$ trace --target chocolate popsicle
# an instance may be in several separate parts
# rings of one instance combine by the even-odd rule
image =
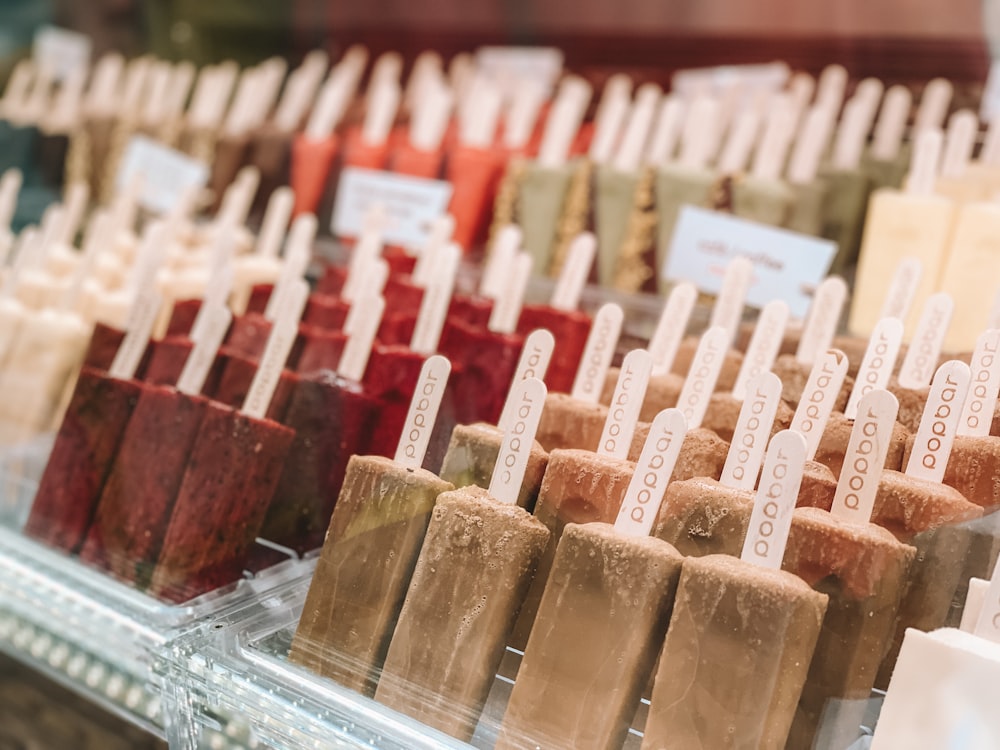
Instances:
[[[372,696],[438,494],[455,488],[421,467],[451,367],[444,357],[432,356],[425,361],[406,419],[407,427],[397,446],[395,460],[374,455],[351,457],[293,643],[289,659],[351,688]]]
[[[543,524],[515,504],[544,400],[545,386],[533,377],[516,385],[516,406],[489,490],[473,486],[445,493],[438,498],[386,658],[375,696],[376,700],[467,742],[471,738],[498,667],[513,623],[550,533]]]
[[[655,513],[673,469],[685,431],[684,417],[674,408],[657,416],[613,527],[603,523],[568,524],[558,544],[555,559],[501,727],[497,748],[572,747],[617,750],[623,743],[667,627],[682,560],[674,548],[648,535]]]
[[[783,748],[821,627],[828,599],[792,574],[779,570],[805,458],[805,442],[798,434],[785,430],[771,440],[741,558],[713,555],[685,560],[677,592],[673,615],[660,658],[643,741],[644,749],[742,747]]]

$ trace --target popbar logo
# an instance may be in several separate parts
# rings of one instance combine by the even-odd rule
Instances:
[[[642,524],[646,523],[646,514],[651,502],[658,501],[652,511],[658,510],[659,499],[661,499],[670,476],[662,471],[666,460],[665,455],[670,449],[676,437],[675,433],[667,427],[655,436],[655,455],[651,457],[649,464],[643,468],[641,475],[641,487],[636,495],[634,503],[629,512],[630,519],[636,523]]]
[[[781,501],[785,492],[785,481],[789,475],[791,465],[789,456],[779,447],[775,453],[775,460],[771,465],[769,474],[761,478],[761,487],[764,494],[761,513],[763,517],[755,527],[756,539],[753,544],[753,553],[762,559],[768,559],[771,555],[771,546],[776,530],[776,523],[781,516],[783,509],[788,504]]]
[[[828,355],[822,358],[818,366],[816,379],[814,384],[808,384],[803,399],[802,418],[795,421],[793,427],[806,436],[824,425],[828,414],[824,415],[822,406],[827,399],[835,398],[837,394],[831,392],[835,382],[837,355]],[[830,365],[832,358],[834,366]]]
[[[614,322],[610,316],[605,316],[600,319],[594,346],[590,349],[585,363],[584,376],[580,390],[584,394],[590,396],[597,396],[599,387],[604,383],[597,384],[598,379],[602,380],[605,373],[604,364],[609,347],[614,346],[616,337],[613,330]]]
[[[417,446],[426,441],[422,440],[425,433],[433,428],[436,415],[436,405],[440,402],[440,398],[435,398],[439,389],[444,387],[442,379],[435,377],[433,370],[429,369],[418,395],[413,402],[413,406],[405,431],[407,443],[404,449],[404,455],[409,459],[416,459]]]
[[[847,469],[848,475],[845,481],[845,485],[848,490],[844,497],[844,504],[849,510],[858,511],[862,506],[861,495],[873,474],[880,475],[882,469],[881,464],[873,460],[878,451],[878,438],[879,416],[874,410],[868,409],[864,416],[859,418],[854,429],[859,431],[860,439],[851,461]]]
[[[508,432],[512,436],[507,440],[506,449],[498,461],[497,468],[501,470],[501,479],[506,485],[513,481],[513,471],[518,463],[518,458],[527,445],[530,452],[530,444],[526,443],[525,436],[528,431],[529,422],[533,409],[537,402],[529,392],[522,392],[515,406],[514,420]]]
[[[770,424],[765,425],[762,421],[762,416],[767,410],[769,394],[765,391],[758,388],[751,398],[749,404],[750,416],[746,423],[745,428],[738,437],[739,443],[733,445],[730,449],[736,451],[736,464],[732,471],[733,479],[742,484],[747,477],[748,465],[751,461],[752,454],[757,446],[759,440],[764,439],[765,435],[760,434],[763,429],[770,430]]]
[[[645,377],[632,366],[633,359],[627,357],[622,366],[612,402],[609,407],[609,412],[606,427],[602,436],[601,452],[607,455],[618,455],[622,446],[618,445],[621,439],[631,440],[633,430],[626,429],[630,421],[630,416],[635,399],[642,399],[648,382],[648,364],[645,368]]]
[[[528,378],[515,385],[511,399],[511,416],[502,441],[488,491],[497,501],[512,504],[516,503],[524,477],[538,425],[543,410],[547,392],[544,383],[536,378]]]
[[[784,430],[775,435],[770,444],[765,459],[741,556],[741,560],[771,569],[780,569],[802,476],[805,460],[806,443],[801,435],[791,430]]]
[[[988,330],[979,336],[972,359],[972,376],[969,393],[963,408],[958,434],[972,436],[988,436],[992,422],[1000,377],[1000,371],[996,371],[996,353],[1000,347],[1000,331]]]
[[[839,518],[861,524],[869,523],[882,471],[888,452],[898,409],[898,402],[894,395],[884,390],[875,390],[866,396],[859,405],[859,415],[854,424],[845,454],[843,467],[837,486],[831,512]]]

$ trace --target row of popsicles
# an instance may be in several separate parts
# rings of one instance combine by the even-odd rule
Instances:
[[[761,457],[780,403],[781,384],[775,375],[758,374],[738,408],[730,450],[716,435],[713,446],[693,430],[670,451],[656,441],[685,432],[659,414],[635,463],[626,460],[653,360],[643,351],[625,357],[602,429],[597,451],[553,447],[541,472],[542,451],[526,447],[523,465],[506,461],[506,442],[530,435],[502,421],[503,428],[456,427],[440,478],[375,458],[353,458],[293,647],[292,659],[460,737],[471,738],[506,642],[526,651],[500,736],[503,747],[620,747],[663,635],[680,567],[675,549],[666,554],[643,542],[634,550],[603,527],[572,524],[645,518],[644,536],[652,529],[687,555],[738,554],[748,526]],[[912,569],[921,528],[905,528],[911,515],[920,514],[930,530],[983,513],[957,493],[913,474],[881,473],[895,423],[896,397],[878,388],[862,397],[839,483],[825,467],[813,465],[791,498],[824,510],[796,511],[788,568],[816,584],[838,604],[821,631],[822,597],[790,594],[788,580],[734,571],[734,563],[712,558],[682,576],[672,633],[661,657],[663,702],[657,701],[658,678],[650,711],[650,747],[718,746],[734,734],[755,746],[782,747],[795,713],[792,747],[808,747],[829,698],[867,698],[898,621],[941,605],[933,570],[945,563],[951,572],[964,563],[965,547],[957,545]],[[818,363],[792,428],[802,429],[803,420],[822,421],[809,407],[823,401],[828,416],[846,371],[846,357],[834,351]],[[711,393],[727,334],[720,326],[706,335],[691,367],[689,395]],[[490,508],[490,496],[515,503],[526,487],[503,490],[498,477],[515,464],[539,495],[534,516],[549,531],[549,539],[517,511]],[[747,665],[735,675],[732,657],[755,602],[777,622],[755,623]],[[637,497],[655,462],[667,494],[659,511]],[[942,367],[926,415],[932,422],[943,401],[941,385],[969,369],[960,361]],[[720,446],[724,462],[720,482],[702,468]],[[834,724],[839,732],[857,731],[859,716],[850,712]],[[615,321],[613,307],[595,318],[594,333]],[[564,409],[556,418],[567,436],[577,431]],[[538,421],[545,422],[560,394],[550,394]],[[473,480],[490,495],[470,489],[439,493]],[[761,633],[772,635],[770,657],[761,657]],[[779,617],[772,608],[783,591],[788,609]],[[732,720],[720,722],[717,706],[726,700]],[[582,367],[601,346],[593,335]],[[877,455],[864,439],[877,432]],[[860,480],[869,489],[862,500],[854,486]],[[809,447],[801,440],[799,474]],[[797,712],[793,709],[804,682],[807,686]],[[808,667],[818,637],[818,657]]]

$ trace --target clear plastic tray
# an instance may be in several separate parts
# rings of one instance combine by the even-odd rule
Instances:
[[[28,512],[50,441],[41,440],[35,445],[6,452],[0,464],[0,591],[0,650],[89,698],[110,711],[162,737],[167,719],[151,680],[151,654],[201,622],[214,619],[231,608],[253,601],[275,586],[308,575],[312,566],[310,562],[291,558],[251,577],[179,605],[165,604],[84,565],[78,561],[21,535],[18,530]]]

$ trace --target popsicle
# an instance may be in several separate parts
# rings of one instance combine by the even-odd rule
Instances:
[[[571,394],[555,393],[548,395],[537,434],[538,442],[548,451],[558,448],[577,448],[595,451],[609,410],[598,402],[604,382],[620,333],[624,315],[620,307],[613,303],[607,303],[597,311],[577,372]]]
[[[278,482],[294,436],[294,431],[264,417],[279,384],[280,374],[294,340],[294,334],[308,294],[308,285],[302,280],[282,300],[283,309],[279,313],[245,401],[240,411],[209,401],[192,444],[187,465],[179,484],[149,588],[152,595],[174,602],[186,601],[239,579]],[[204,538],[218,539],[217,543],[206,547]]]
[[[568,524],[558,544],[553,565],[500,730],[497,748],[554,747],[595,748],[620,748],[666,632],[682,560],[673,547],[648,536],[655,513],[676,462],[685,430],[684,419],[675,408],[658,414],[613,526],[604,523]]]
[[[863,156],[862,164],[864,172],[870,181],[872,189],[887,188],[897,189],[901,187],[909,164],[909,147],[904,148],[902,141],[912,105],[912,95],[908,87],[896,84],[887,90],[875,125],[871,146]]]
[[[444,154],[442,144],[454,102],[452,92],[440,77],[432,75],[428,77],[421,89],[421,94],[411,113],[408,131],[408,139],[395,148],[390,158],[390,169],[402,174],[436,180],[442,170]]]
[[[441,493],[455,488],[421,467],[450,371],[448,360],[436,355],[425,360],[406,420],[408,427],[398,442],[395,460],[373,455],[351,457],[289,656],[291,660],[365,694],[373,693],[436,500]]]
[[[586,449],[554,449],[549,452],[549,460],[534,512],[535,517],[545,525],[551,536],[539,562],[537,572],[525,599],[511,639],[515,648],[523,649],[532,627],[555,554],[556,547],[566,523],[610,522],[617,513],[634,467],[628,456],[651,365],[651,358],[646,350],[633,350],[625,358],[611,407],[605,410],[607,416],[594,445],[596,452]],[[546,401],[545,410],[551,408],[551,401]]]
[[[660,657],[643,740],[644,748],[784,747],[823,621],[828,599],[792,574],[779,570],[805,459],[805,441],[798,434],[785,430],[771,440],[740,559],[723,554],[685,560],[678,586],[674,611]]]
[[[883,280],[904,257],[915,257],[923,264],[923,274],[914,298],[915,305],[921,307],[932,292],[944,268],[948,243],[952,235],[955,218],[955,207],[952,201],[933,193],[941,147],[941,133],[929,130],[918,134],[913,162],[905,190],[879,189],[872,194],[863,235],[849,323],[850,332],[862,336],[872,333],[882,301]],[[907,320],[907,330],[912,331],[916,321],[912,311]]]
[[[548,118],[537,161],[524,164],[524,172],[519,181],[517,199],[518,222],[524,234],[524,247],[534,258],[534,266],[541,274],[549,271],[558,234],[558,224],[573,171],[567,160],[570,143],[580,124],[591,95],[590,86],[582,78],[568,77],[561,83]]]
[[[515,504],[544,400],[545,386],[537,379],[526,379],[516,386],[515,408],[489,489],[469,487],[441,494],[437,500],[375,692],[375,700],[467,742],[471,738],[500,661],[517,612],[550,534],[543,524]]]
[[[570,391],[585,348],[592,322],[590,315],[578,309],[579,299],[591,269],[596,251],[596,238],[590,233],[582,233],[576,237],[570,245],[566,259],[548,305],[524,304],[517,325],[517,332],[525,336],[539,328],[549,330],[555,338],[556,343],[551,362],[544,379],[549,391],[565,393]]]
[[[207,409],[209,401],[199,394],[232,316],[224,306],[216,304],[206,309],[203,335],[189,357],[177,389],[166,386],[147,386],[142,389],[123,433],[80,553],[81,560],[104,569],[118,578],[142,589],[147,586],[158,556],[179,486],[189,459],[192,446]]]
[[[349,457],[367,453],[367,439],[378,416],[378,402],[364,392],[360,384],[385,304],[379,295],[357,300],[349,320],[349,338],[335,373],[321,372],[317,375],[298,379],[282,423],[295,431],[295,437],[259,534],[262,538],[301,554],[321,546],[336,499],[343,484]]]
[[[503,439],[504,427],[508,422],[513,404],[511,390],[496,427],[483,423],[455,426],[440,471],[441,478],[457,487],[474,485],[487,489]],[[511,387],[528,377],[543,379],[552,354],[554,339],[548,331],[541,329],[530,334],[525,341]],[[530,512],[534,509],[538,494],[548,461],[548,454],[536,443],[530,454],[517,504]]]
[[[352,131],[345,141],[343,157],[343,166],[373,169],[385,168],[389,153],[389,137],[402,95],[397,77],[386,75],[378,77],[373,77],[366,92],[367,106],[363,123],[360,131]]]

